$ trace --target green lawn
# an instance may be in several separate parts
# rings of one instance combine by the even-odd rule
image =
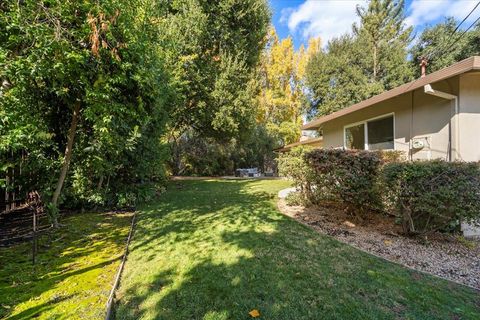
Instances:
[[[364,253],[330,238],[319,234],[279,213],[275,208],[276,192],[287,186],[289,182],[274,180],[252,181],[222,181],[192,181],[172,182],[160,200],[140,208],[138,223],[118,295],[119,299],[116,314],[116,319],[249,319],[248,312],[255,308],[260,311],[261,319],[480,319],[480,293],[456,284],[414,272]]]
[[[88,213],[72,215],[60,221],[66,226],[39,238],[39,253],[37,265],[31,266],[31,243],[23,243],[7,248],[0,248],[0,319],[104,319],[106,303],[123,252],[132,214],[115,214]]]

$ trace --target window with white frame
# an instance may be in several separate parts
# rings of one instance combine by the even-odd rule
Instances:
[[[347,149],[370,150],[383,150],[394,149],[394,116],[392,113],[391,115],[383,116],[347,126],[344,129],[344,147]]]

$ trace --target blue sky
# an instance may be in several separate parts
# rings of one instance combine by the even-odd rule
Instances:
[[[309,37],[320,36],[324,45],[328,40],[351,30],[351,24],[359,20],[355,13],[356,4],[366,5],[367,0],[269,0],[273,11],[272,21],[281,39],[291,35],[297,48],[303,43],[307,42]],[[429,25],[433,25],[444,20],[448,16],[452,16],[461,21],[477,4],[479,0],[406,0],[406,25],[414,27],[415,32],[419,32]],[[467,28],[480,14],[480,5],[462,26]]]

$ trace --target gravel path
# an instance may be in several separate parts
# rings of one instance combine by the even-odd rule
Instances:
[[[373,254],[414,269],[435,275],[473,287],[480,290],[480,246],[478,242],[461,243],[456,238],[441,236],[425,241],[418,239],[405,237],[398,234],[398,227],[394,223],[392,218],[379,217],[369,221],[355,222],[341,210],[333,208],[316,207],[312,208],[306,208],[299,206],[288,206],[284,199],[280,199],[278,205],[281,212],[311,227],[317,231],[331,236],[343,242]]]

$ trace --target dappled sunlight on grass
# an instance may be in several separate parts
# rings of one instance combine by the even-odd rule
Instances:
[[[69,216],[62,222],[67,226],[39,238],[39,253],[35,267],[31,263],[31,243],[18,244],[9,248],[0,248],[0,318],[5,315],[7,319],[29,319],[34,317],[38,319],[99,319],[105,316],[105,306],[115,273],[118,267],[128,232],[131,214],[117,214],[88,213]]]
[[[225,320],[229,319],[229,312],[225,310],[223,311],[213,311],[207,312],[203,318],[203,320]]]
[[[190,181],[172,182],[160,200],[147,205],[141,210],[129,257],[119,291],[119,301],[116,314],[116,319],[248,319],[251,309],[259,309],[262,319],[316,319],[320,318],[347,319],[443,318],[448,319],[457,316],[474,319],[480,314],[479,306],[474,303],[480,297],[470,290],[429,276],[412,277],[413,272],[366,254],[315,232],[280,214],[275,205],[277,191],[288,186],[288,182],[275,180],[222,180],[218,181]]]

